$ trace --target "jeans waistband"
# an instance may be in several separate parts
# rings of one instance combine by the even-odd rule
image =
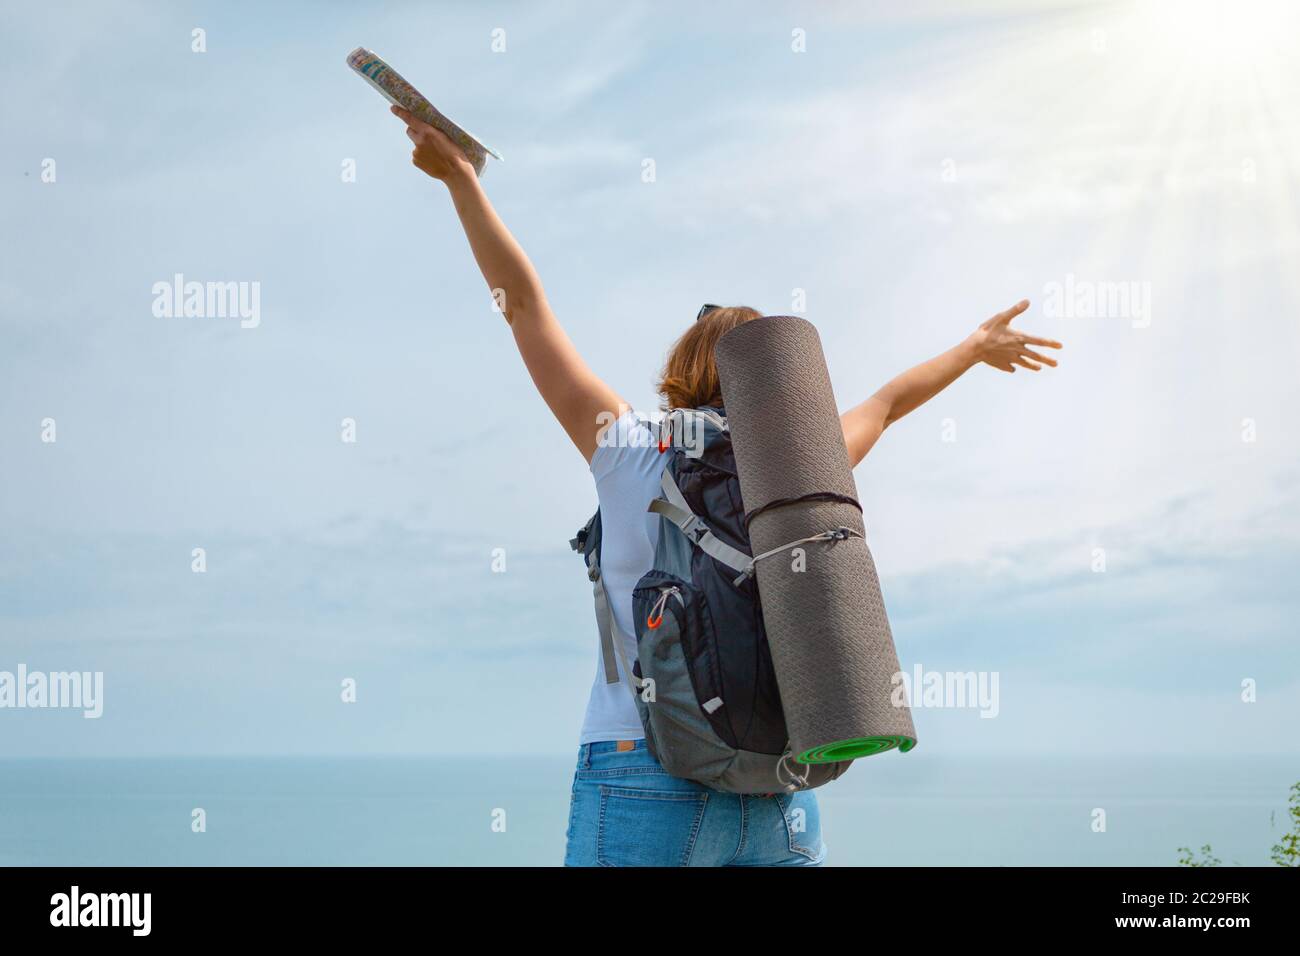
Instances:
[[[581,769],[589,769],[591,758],[597,755],[619,752],[619,744],[627,742],[610,740],[611,741],[596,741],[580,745],[579,752],[579,764]],[[646,743],[643,737],[634,741],[631,750],[625,750],[620,752],[644,752],[646,748]]]

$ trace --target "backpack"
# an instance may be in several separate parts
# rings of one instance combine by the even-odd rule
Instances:
[[[732,446],[724,411],[715,407],[673,410],[660,425],[659,451],[670,456],[663,471],[660,495],[648,503],[648,510],[660,516],[653,566],[636,583],[632,597],[637,658],[630,669],[600,572],[600,510],[569,543],[584,558],[593,589],[606,683],[617,683],[626,673],[650,751],[669,774],[732,793],[771,793],[815,788],[838,777],[852,761],[807,765],[796,763],[791,755],[780,694],[768,646]]]

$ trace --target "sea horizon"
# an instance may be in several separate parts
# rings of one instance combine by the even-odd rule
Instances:
[[[268,866],[557,865],[562,861],[573,755],[474,755],[367,754],[351,756],[290,755],[0,758],[0,866]],[[1286,809],[1289,786],[1300,779],[1300,757],[1288,754],[1132,755],[908,755],[859,760],[843,778],[818,791],[829,865],[1165,866],[1178,864],[1179,848],[1209,845],[1225,865],[1269,865],[1269,849],[1289,827]],[[201,810],[204,831],[195,833],[196,810]]]

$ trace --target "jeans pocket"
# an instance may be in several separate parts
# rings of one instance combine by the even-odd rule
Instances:
[[[793,794],[781,794],[776,797],[784,818],[791,852],[799,854],[814,862],[820,862],[825,854],[825,847],[822,840],[819,808],[815,794],[810,791],[803,791]]]
[[[596,855],[600,866],[639,866],[662,867],[688,865],[707,803],[708,793],[703,791],[648,790],[608,786],[601,786]]]

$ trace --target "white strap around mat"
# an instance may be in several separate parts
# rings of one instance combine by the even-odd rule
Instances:
[[[847,527],[841,527],[836,529],[792,541],[754,556],[733,583],[738,586],[755,573],[757,562],[764,559],[786,551],[804,543],[845,540],[850,536],[863,537],[859,532]]]
[[[649,504],[648,510],[662,515],[679,527],[693,543],[727,567],[737,571],[744,571],[750,562],[749,556],[724,542],[713,534],[703,520],[692,511],[669,471],[665,468],[660,485],[668,499],[655,499]]]

